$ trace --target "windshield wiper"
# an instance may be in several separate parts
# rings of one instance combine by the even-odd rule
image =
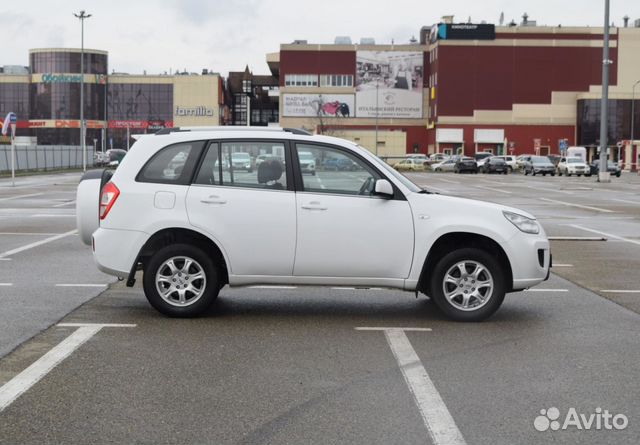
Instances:
[[[416,193],[425,194],[438,194],[438,193],[430,191],[427,189],[423,188],[418,192]]]

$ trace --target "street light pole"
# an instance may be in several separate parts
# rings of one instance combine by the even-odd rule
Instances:
[[[84,20],[92,16],[90,14],[86,14],[84,9],[78,14],[73,13],[76,18],[80,19],[81,23],[81,70],[80,93],[80,134],[83,159],[83,171],[86,171],[87,157],[86,148],[84,114]]]
[[[633,84],[632,91],[631,110],[630,135],[631,143],[630,141],[631,149],[631,154],[633,157],[634,139],[634,125],[635,121],[634,117],[635,107],[634,109],[635,95],[635,89],[638,84],[640,84],[640,79]],[[636,165],[637,172],[640,176],[640,165]],[[632,164],[633,162],[629,163]]]
[[[376,112],[375,119],[376,117],[375,124],[375,153],[377,157],[378,155],[378,123],[379,113],[378,104],[379,98],[378,100],[379,94],[378,95],[379,89],[379,80],[377,80],[376,83]]]
[[[604,36],[603,49],[602,74],[602,85],[600,135],[600,155],[598,179],[599,182],[610,182],[610,177],[607,166],[607,151],[608,143],[607,139],[608,117],[608,97],[609,75],[609,66],[612,62],[609,58],[609,29],[610,25],[609,20],[609,0],[605,0]]]

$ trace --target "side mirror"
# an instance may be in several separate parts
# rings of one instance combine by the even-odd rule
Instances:
[[[393,188],[391,184],[388,180],[384,179],[380,179],[375,182],[374,194],[384,196],[382,197],[391,198],[394,196],[394,192]]]

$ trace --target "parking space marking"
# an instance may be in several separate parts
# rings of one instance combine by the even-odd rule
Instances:
[[[454,420],[414,349],[404,331],[432,331],[428,328],[363,327],[354,329],[365,331],[383,331],[404,378],[406,383],[409,388],[420,411],[431,441],[435,445],[465,445],[466,443]]]
[[[74,230],[57,235],[32,243],[7,251],[0,253],[0,258],[6,257],[43,245],[57,240],[77,233],[76,228]]]
[[[10,236],[8,235],[22,236],[50,236],[61,235],[61,233],[50,233],[30,232],[0,232],[0,235],[5,235]]]
[[[600,212],[611,213],[615,213],[617,212],[611,210],[595,207],[582,205],[573,203],[569,203],[552,199],[546,198],[538,198],[541,200],[555,203],[567,206],[587,209],[596,211]]]
[[[586,237],[576,236],[548,236],[549,241],[550,240],[573,241],[607,241],[607,237],[592,237],[584,236]]]
[[[534,186],[529,186],[529,185],[525,187],[536,190],[541,190],[541,189],[545,191],[561,193],[566,194],[573,195],[573,193],[569,191],[554,189],[552,189],[544,187]]]
[[[30,216],[33,217],[44,217],[48,218],[53,217],[69,217],[74,218],[77,216],[73,214],[34,214]]]
[[[58,204],[51,206],[54,208],[61,207],[74,204],[76,203],[76,200],[72,200],[70,201],[69,201]]]
[[[455,181],[442,178],[435,178],[435,179],[446,182],[456,184],[460,184],[460,182],[459,181]]]
[[[640,290],[601,290],[601,292],[614,293],[640,293]]]
[[[5,201],[17,199],[30,197],[43,195],[45,193],[33,193],[31,194],[19,195],[8,197],[0,198],[0,201]]]
[[[553,267],[575,267],[571,264],[553,264]]]
[[[640,202],[638,201],[627,200],[621,199],[617,199],[615,198],[612,200],[625,203],[629,203],[633,204],[640,205]]]
[[[74,332],[24,370],[0,387],[0,412],[1,412],[39,381],[47,374],[77,349],[105,327],[135,327],[135,325],[95,324],[71,323],[64,323],[56,325],[62,327],[79,327]]]
[[[0,287],[6,287],[13,286],[13,283],[0,283]]]
[[[480,186],[474,185],[473,187],[479,188],[491,191],[498,192],[506,194],[512,194],[512,192],[504,190],[488,187],[484,186]]]
[[[640,245],[640,241],[634,240],[633,240],[615,235],[600,231],[588,228],[580,225],[574,224],[570,224],[570,226],[583,230],[590,232],[595,233],[606,236],[610,238],[615,239],[633,244],[638,245]]]

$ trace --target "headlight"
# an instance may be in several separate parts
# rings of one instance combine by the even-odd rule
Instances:
[[[508,220],[521,231],[527,233],[533,234],[537,234],[541,231],[539,225],[536,220],[511,212],[503,211],[503,214],[507,220]]]

